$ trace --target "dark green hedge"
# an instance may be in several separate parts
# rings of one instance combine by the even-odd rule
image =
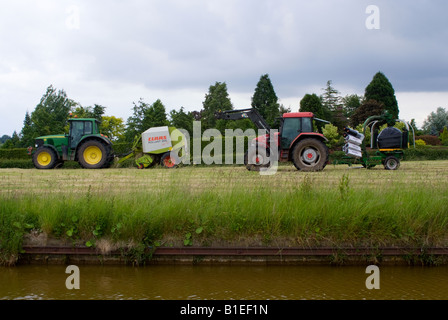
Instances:
[[[448,160],[448,147],[431,147],[425,146],[427,147],[412,148],[405,150],[405,160],[412,161],[436,160]]]
[[[30,157],[27,153],[27,149],[25,148],[18,148],[14,149],[0,149],[0,160],[7,159],[20,159],[24,160],[26,159],[30,159]]]

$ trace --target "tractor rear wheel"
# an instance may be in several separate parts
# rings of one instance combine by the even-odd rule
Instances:
[[[384,162],[384,168],[387,170],[396,170],[399,168],[400,164],[400,163],[399,159],[394,156],[390,156],[386,158]]]
[[[329,154],[328,148],[324,143],[319,140],[312,138],[307,138],[297,143],[293,149],[292,155],[292,159],[295,167],[299,170],[304,171],[319,171],[323,170],[328,162]]]
[[[90,169],[98,169],[106,166],[110,157],[108,153],[108,149],[105,144],[101,143],[100,141],[94,140],[88,140],[82,144],[78,151],[78,160],[80,164],[83,168]]]
[[[46,147],[41,147],[36,150],[36,151],[33,156],[33,162],[34,166],[38,169],[53,169],[58,163],[58,159],[56,154],[54,150],[50,148]]]
[[[160,162],[161,165],[166,168],[173,168],[177,167],[180,162],[179,158],[171,155],[171,152],[167,152],[162,155]]]

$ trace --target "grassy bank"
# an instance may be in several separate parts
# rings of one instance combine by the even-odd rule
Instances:
[[[382,246],[386,245],[409,246],[446,246],[448,242],[448,161],[404,162],[398,171],[387,171],[382,168],[369,170],[329,165],[321,173],[300,173],[292,166],[281,166],[274,176],[262,176],[257,173],[246,171],[244,167],[185,167],[173,170],[160,169],[54,170],[49,171],[10,169],[0,169],[0,250],[2,263],[14,262],[20,250],[24,239],[40,241],[42,245],[54,238],[96,247],[104,251],[119,248],[130,248],[138,253],[146,246],[218,245],[279,246]]]

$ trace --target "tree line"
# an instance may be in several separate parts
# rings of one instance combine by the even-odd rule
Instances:
[[[222,132],[226,129],[256,129],[249,119],[235,121],[217,120],[214,112],[234,109],[225,82],[215,82],[208,90],[202,103],[202,108],[194,111],[186,111],[183,106],[177,110],[173,109],[168,114],[164,103],[159,99],[152,103],[145,102],[141,97],[137,102],[133,102],[132,115],[125,121],[121,118],[105,115],[106,107],[98,104],[85,107],[69,98],[64,90],[58,90],[51,85],[47,89],[32,113],[26,112],[21,133],[14,132],[12,136],[4,135],[0,139],[3,148],[15,148],[32,146],[36,137],[46,135],[68,133],[68,120],[71,115],[81,118],[94,118],[99,120],[101,124],[100,131],[116,142],[132,142],[135,136],[140,134],[150,127],[165,126],[172,126],[186,130],[192,135],[193,121],[201,121],[202,130],[216,128]],[[377,72],[366,88],[364,96],[353,94],[342,97],[339,91],[333,87],[332,81],[328,80],[320,95],[313,93],[308,93],[300,100],[299,112],[313,112],[315,117],[331,121],[333,128],[327,128],[327,132],[334,130],[333,134],[340,133],[345,126],[357,127],[365,121],[370,115],[379,115],[386,111],[392,114],[393,118],[398,119],[399,110],[393,86],[383,73]],[[251,106],[259,111],[271,127],[278,128],[277,118],[286,112],[292,112],[280,103],[268,74],[263,74],[258,81],[251,100]],[[443,129],[448,126],[448,114],[445,109],[440,108],[428,116],[420,132],[443,137]],[[411,121],[415,127],[415,119]]]

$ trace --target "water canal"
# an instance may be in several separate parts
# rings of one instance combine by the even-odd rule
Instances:
[[[281,265],[266,266],[236,265],[151,265],[142,267],[83,265],[79,265],[79,278],[80,288],[69,290],[66,286],[67,273],[65,265],[20,265],[15,267],[0,267],[0,299],[62,300],[81,299],[109,300],[113,299],[134,300],[138,299],[159,300],[295,300],[303,299],[371,300],[443,300],[448,299],[448,266],[428,267],[386,266],[380,267],[380,289],[366,289],[366,266],[303,266]]]

